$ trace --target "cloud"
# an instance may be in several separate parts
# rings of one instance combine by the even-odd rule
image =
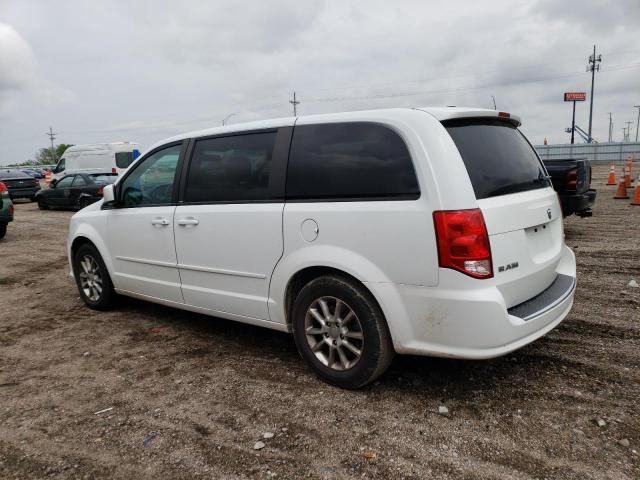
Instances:
[[[297,110],[303,114],[396,106],[459,105],[491,107],[493,94],[499,108],[519,114],[532,141],[565,141],[568,106],[561,101],[564,90],[589,91],[590,75],[585,72],[586,60],[595,42],[603,55],[602,71],[596,75],[595,132],[600,139],[607,133],[609,110],[617,123],[635,118],[632,105],[640,98],[639,68],[622,69],[639,63],[640,48],[629,42],[640,16],[638,0],[622,0],[618,2],[567,0],[483,1],[429,2],[414,0],[352,2],[277,0],[249,0],[239,1],[191,0],[186,5],[167,0],[89,2],[68,0],[63,10],[54,2],[19,1],[0,11],[3,20],[27,39],[32,64],[11,86],[0,90],[11,93],[0,105],[20,101],[20,107],[5,115],[0,140],[33,131],[33,139],[15,143],[0,141],[0,155],[23,157],[37,150],[49,125],[59,132],[58,140],[71,144],[128,139],[148,145],[173,134],[219,124],[231,112],[230,123],[290,115],[289,99],[294,89],[302,103]],[[586,124],[586,101],[577,112],[580,125]]]
[[[20,93],[28,88],[32,83],[34,79],[35,67],[35,60],[32,50],[28,44],[11,25],[0,23],[0,115],[4,115],[8,114],[15,104]]]

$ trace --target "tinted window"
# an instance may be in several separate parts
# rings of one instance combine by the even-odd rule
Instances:
[[[517,128],[510,123],[497,120],[468,119],[442,122],[453,139],[463,159],[477,198],[480,199],[550,186],[550,182],[546,178],[546,173],[534,150]]]
[[[73,181],[72,186],[75,187],[79,187],[86,186],[87,184],[86,180],[81,175],[77,175]]]
[[[119,168],[125,169],[129,167],[134,160],[132,152],[115,152],[116,166]]]
[[[89,176],[93,182],[103,184],[110,184],[114,182],[119,177],[115,174],[91,174]]]
[[[402,198],[417,198],[420,192],[412,161],[404,141],[395,132],[381,125],[370,123],[341,123],[340,124],[308,125],[295,127],[288,165],[286,194],[288,198],[301,199],[343,199],[369,197]]]
[[[142,160],[124,180],[121,187],[123,204],[128,207],[171,204],[175,173],[182,145],[176,145],[158,151]]]
[[[276,132],[268,132],[201,140],[196,142],[192,159],[189,169],[185,197],[185,202],[253,201],[270,199],[268,187],[272,156],[276,137]]]
[[[56,184],[56,188],[66,188],[70,187],[75,177],[73,176],[66,176],[59,180]]]

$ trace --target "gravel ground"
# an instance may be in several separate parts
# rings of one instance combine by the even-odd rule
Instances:
[[[0,248],[0,478],[117,478],[121,479],[196,478],[314,478],[318,479],[371,478],[639,479],[640,471],[640,289],[626,286],[633,277],[640,283],[640,208],[613,198],[614,187],[605,187],[606,166],[595,168],[594,183],[600,194],[591,219],[567,218],[566,239],[577,255],[579,284],[573,311],[554,332],[513,354],[491,361],[463,361],[397,356],[389,372],[371,387],[357,392],[342,391],[322,383],[307,370],[288,335],[127,299],[115,312],[97,313],[84,307],[68,274],[64,248],[70,211],[40,211],[31,203],[16,204],[16,218]],[[260,440],[265,447],[253,449]]]

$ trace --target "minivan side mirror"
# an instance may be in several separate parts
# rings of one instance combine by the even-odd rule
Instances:
[[[114,186],[115,185],[112,184],[104,186],[102,194],[103,194],[104,205],[105,204],[113,204],[115,201],[115,195]]]

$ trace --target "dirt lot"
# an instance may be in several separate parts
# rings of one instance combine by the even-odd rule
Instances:
[[[116,311],[100,314],[84,307],[68,274],[64,247],[70,211],[38,211],[34,204],[18,203],[15,220],[0,247],[0,478],[113,478],[126,479],[205,478],[390,478],[485,479],[489,478],[640,479],[640,288],[626,287],[632,277],[640,282],[640,208],[612,199],[614,187],[604,187],[605,167],[598,167],[593,182],[600,192],[592,219],[569,218],[566,222],[567,243],[577,252],[579,286],[573,311],[558,329],[533,344],[501,359],[478,362],[398,356],[389,372],[376,384],[359,392],[342,391],[323,384],[306,369],[288,335],[126,299]],[[252,448],[259,439],[267,445],[260,451]],[[448,415],[437,414],[440,405],[448,407]],[[273,432],[273,438],[262,439],[264,432]]]

